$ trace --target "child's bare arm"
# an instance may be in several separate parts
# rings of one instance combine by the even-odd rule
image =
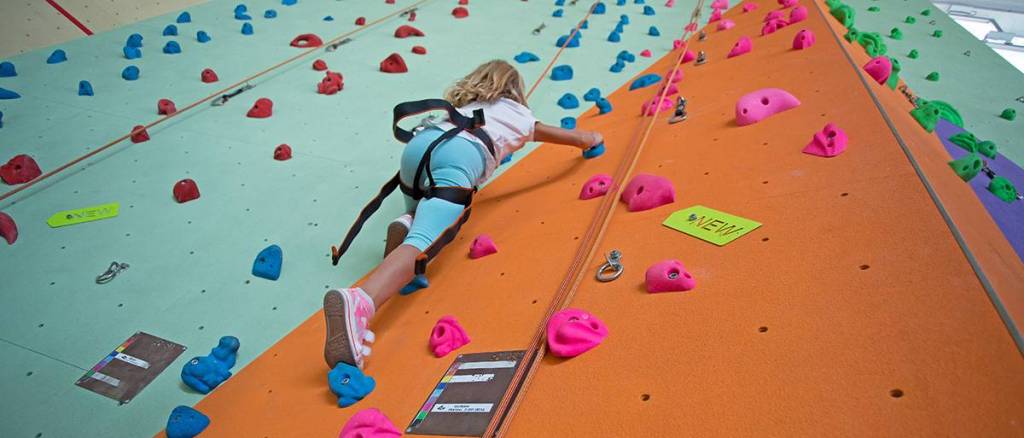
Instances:
[[[534,140],[540,142],[554,143],[559,144],[573,146],[583,149],[587,149],[598,144],[603,143],[603,138],[600,133],[591,131],[575,130],[569,130],[547,125],[539,122],[535,124],[534,136]]]

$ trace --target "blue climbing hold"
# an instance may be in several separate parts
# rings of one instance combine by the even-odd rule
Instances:
[[[277,17],[277,13],[276,10],[272,9],[267,9],[264,14],[264,18],[268,19],[272,19]]]
[[[583,158],[588,159],[596,158],[601,155],[605,152],[605,147],[603,142],[599,144],[591,147],[583,151],[582,154]]]
[[[661,77],[657,74],[652,73],[641,76],[632,82],[632,83],[628,89],[633,90],[643,88],[653,85],[661,81]]]
[[[13,77],[17,76],[16,68],[14,64],[8,61],[3,61],[5,62],[0,62],[0,77]]]
[[[176,22],[180,24],[189,23],[192,21],[191,16],[189,12],[185,11],[180,13],[176,20]]]
[[[564,6],[564,0],[556,0],[554,4],[556,5],[554,6]]]
[[[525,63],[538,61],[541,59],[536,55],[532,53],[524,51],[514,57],[514,60],[519,63]]]
[[[61,63],[67,61],[67,56],[65,51],[61,49],[58,49],[51,53],[51,55],[46,59],[47,64],[54,64]]]
[[[615,59],[620,60],[626,62],[635,62],[636,58],[636,56],[628,51],[629,50],[621,50]]]
[[[400,290],[400,295],[408,295],[421,289],[429,287],[429,282],[426,276],[422,274],[414,276],[414,277],[411,281]],[[511,155],[510,153],[506,159],[502,161],[502,165],[503,164],[510,159]]]
[[[579,102],[576,96],[571,93],[565,93],[557,102],[560,107],[564,109],[573,109],[579,107]]]
[[[184,365],[180,376],[186,385],[199,392],[205,394],[212,390],[231,376],[230,368],[234,367],[237,357],[237,351],[240,345],[239,340],[232,336],[225,336],[220,339],[217,347],[213,348],[208,356],[196,356]]]
[[[167,42],[163,48],[163,52],[166,54],[181,54],[181,48],[179,44],[175,41],[172,40]]]
[[[614,27],[614,32],[619,33],[624,32],[624,25],[620,22],[621,23],[617,23],[615,29]]]
[[[128,46],[123,47],[123,53],[125,58],[130,60],[137,59],[142,57],[142,52],[141,48]]]
[[[201,30],[197,32],[196,38],[198,42],[203,43],[209,42],[212,39],[207,32]]]
[[[625,67],[625,63],[621,60],[617,60],[615,64],[614,64],[610,67],[610,71],[614,73],[618,73],[622,71]]]
[[[283,260],[283,253],[281,248],[277,245],[270,245],[259,253],[254,262],[252,270],[252,275],[270,280],[277,280],[280,276]]]
[[[0,100],[7,100],[16,99],[22,97],[18,93],[4,88],[0,88]]]
[[[241,33],[244,35],[252,35],[253,33],[253,27],[251,23],[245,22],[247,23],[244,23],[241,29]]]
[[[614,32],[611,32],[607,39],[610,42],[619,42],[621,41],[621,37],[619,32],[612,31]]]
[[[559,81],[570,80],[573,78],[573,68],[569,65],[560,65],[553,68],[551,74],[551,79],[555,81]]]
[[[596,105],[599,110],[599,114],[604,114],[608,113],[612,111],[612,106],[608,100],[604,98],[600,98],[596,103]]]
[[[597,15],[604,14],[606,11],[606,7],[604,3],[602,2],[597,2],[593,7],[593,9],[592,14]]]
[[[576,119],[573,117],[565,117],[560,120],[561,129],[571,130],[576,128]]]
[[[652,36],[656,37],[661,35],[660,32],[656,26],[652,26],[649,28],[648,35]]]
[[[619,23],[625,25],[631,24],[630,23],[629,17],[625,14],[621,14],[623,15],[620,15]]]
[[[589,21],[588,20],[584,20],[580,25],[580,29],[588,29],[589,25]]]
[[[617,6],[622,6],[626,4],[626,0],[617,0],[616,3]]]
[[[298,0],[282,0],[281,3],[285,6],[291,6],[297,4]]]
[[[163,36],[177,36],[178,34],[178,30],[175,24],[168,24],[164,29],[162,33]]]
[[[79,82],[78,96],[93,96],[94,92],[93,88],[90,82],[86,80],[83,80]]]
[[[3,126],[3,113],[4,112],[0,111],[0,128],[4,127]]]
[[[556,43],[556,46],[561,47],[571,48],[575,47],[579,47],[579,37],[580,33],[578,31],[570,40],[568,35],[564,35],[559,37]]]
[[[328,15],[323,18],[323,21],[334,21],[334,20],[333,16]]]
[[[140,70],[137,66],[131,65],[122,70],[122,78],[129,81],[133,81],[138,79],[140,74]]]
[[[248,10],[246,5],[244,4],[238,4],[234,9],[234,13],[237,14],[242,13],[246,13]]]
[[[252,19],[252,17],[245,12],[236,12],[234,16],[236,20],[244,21],[248,21]]]
[[[181,405],[173,409],[169,417],[165,431],[167,438],[193,438],[198,435],[207,428],[210,422],[209,417],[190,407]]]
[[[563,9],[557,9],[553,12],[552,17],[562,17],[564,13]]]
[[[645,5],[643,11],[643,15],[648,16],[652,16],[656,15],[655,10],[652,6],[648,5]]]
[[[645,4],[645,0],[634,0],[634,4]]]
[[[583,97],[584,100],[587,101],[595,102],[601,98],[601,91],[597,88],[592,88],[586,92]]]
[[[375,381],[372,377],[364,375],[362,371],[358,368],[340,361],[328,374],[328,382],[330,390],[338,397],[338,405],[343,408],[350,406],[360,401],[372,392],[375,388]]]
[[[510,153],[504,157],[500,162],[499,165],[503,165],[508,163],[512,161],[513,153]],[[416,280],[414,277],[414,281]]]
[[[141,34],[135,33],[128,37],[126,42],[126,46],[137,48],[143,47],[143,37]]]

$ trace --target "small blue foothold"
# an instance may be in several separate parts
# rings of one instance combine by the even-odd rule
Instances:
[[[285,6],[291,6],[297,4],[298,0],[282,0],[281,3]]]
[[[272,9],[267,9],[264,14],[264,18],[268,19],[272,19],[277,17],[277,13],[276,10]]]
[[[648,16],[652,16],[656,15],[655,10],[652,6],[648,5],[645,5],[643,11],[643,15]]]
[[[16,68],[14,64],[8,61],[3,61],[5,62],[0,62],[0,77],[13,77],[17,76]]]
[[[564,35],[558,38],[557,43],[556,41],[556,46],[561,47],[571,48],[575,47],[579,47],[580,43],[579,42],[579,32],[577,32],[575,36],[570,40],[568,35]]]
[[[604,3],[602,2],[598,2],[594,5],[592,13],[593,15],[597,15],[604,14],[606,11],[606,7]]]
[[[625,25],[631,24],[628,16],[629,15],[623,14],[621,15],[620,16],[619,23]]]
[[[597,88],[592,88],[586,92],[583,97],[584,100],[587,101],[595,102],[601,98],[601,91]]]
[[[579,102],[575,95],[571,93],[566,93],[557,101],[558,105],[564,109],[573,109],[579,107]]]
[[[656,37],[661,35],[660,32],[656,26],[652,26],[649,28],[648,35],[652,36]]]
[[[650,86],[655,84],[662,80],[661,79],[660,75],[651,73],[641,76],[632,82],[629,89],[633,90]]]
[[[554,6],[564,6],[564,0],[556,0],[554,4],[556,5]]]
[[[142,53],[141,48],[128,46],[123,47],[123,53],[125,58],[130,60],[140,58],[142,57]]]
[[[582,154],[583,158],[588,159],[596,158],[601,155],[605,152],[605,146],[603,142],[599,144],[591,147],[583,151]]]
[[[532,53],[524,51],[514,57],[514,60],[519,63],[525,63],[538,61],[541,59],[536,55]]]
[[[421,289],[429,287],[429,282],[426,276],[422,274],[414,276],[414,277],[411,281],[400,290],[400,295],[408,295]],[[503,164],[508,160],[503,160],[502,163]],[[508,157],[512,157],[510,153]]]
[[[615,32],[619,33],[624,32],[624,25],[620,22],[621,23],[617,23],[615,28],[614,31]]]
[[[237,358],[237,351],[240,345],[239,340],[232,336],[225,336],[219,339],[218,346],[212,349],[210,355],[194,357],[183,366],[181,374],[182,381],[191,388],[205,395],[232,376],[230,369],[235,365]]]
[[[178,34],[178,30],[176,26],[177,25],[171,24],[165,27],[162,33],[163,36],[177,36]]]
[[[86,80],[82,80],[79,84],[79,88],[78,93],[79,96],[93,96],[94,92],[93,88],[90,82]]]
[[[571,130],[576,128],[577,120],[573,117],[563,117],[560,121],[561,128]]]
[[[234,9],[234,13],[237,14],[242,13],[246,13],[248,10],[246,5],[244,4],[238,4]]]
[[[608,113],[612,111],[612,106],[608,100],[604,98],[600,98],[596,103],[596,105],[599,110],[599,114],[604,114]]]
[[[209,417],[190,407],[181,405],[173,409],[169,417],[165,431],[167,438],[193,438],[201,433],[209,425],[210,421]]]
[[[617,0],[616,3],[617,6],[622,6],[626,4],[626,0]]]
[[[254,262],[252,270],[252,275],[270,280],[277,280],[280,276],[283,260],[283,253],[281,248],[277,245],[270,245],[259,253]]]
[[[571,65],[560,65],[553,68],[551,74],[551,79],[555,81],[559,81],[570,80],[573,78],[573,71]]]
[[[610,67],[610,71],[614,73],[618,73],[622,71],[625,67],[625,63],[621,60],[617,60],[615,64],[614,64]]]
[[[589,21],[587,20],[585,20],[581,23],[580,28],[581,29],[588,29],[589,25]]]
[[[46,61],[48,65],[49,64],[54,64],[61,63],[67,61],[67,56],[65,51],[61,49],[58,49],[51,53],[51,54]]]
[[[244,23],[241,29],[241,33],[245,35],[252,35],[253,33],[253,27],[251,23],[245,22],[247,23]]]
[[[338,397],[338,405],[343,408],[353,405],[367,396],[375,389],[375,381],[372,377],[364,375],[362,371],[358,368],[340,361],[328,374],[328,382],[330,390]]]
[[[181,54],[181,48],[179,44],[175,41],[172,40],[167,42],[163,48],[163,52],[166,54]]]
[[[4,127],[3,126],[3,113],[4,112],[0,111],[0,128]]]
[[[140,74],[140,69],[136,66],[132,65],[125,68],[122,72],[122,78],[129,81],[133,81],[138,79]]]
[[[211,40],[211,38],[207,32],[200,30],[199,32],[198,30],[196,37],[198,42],[203,43],[205,43]]]
[[[19,93],[4,88],[0,88],[0,100],[7,100],[16,99],[21,97]]]
[[[499,165],[502,165],[512,161],[513,153],[510,153],[504,157],[500,162]]]
[[[252,19],[252,17],[246,13],[244,12],[236,12],[234,16],[236,20],[244,21],[248,21]]]
[[[610,42],[619,42],[621,41],[621,37],[619,32],[612,31],[609,36],[607,40]]]
[[[328,15],[323,18],[323,21],[334,21],[334,20],[333,16]]]
[[[645,4],[645,0],[634,0],[634,4]]]
[[[627,50],[622,50],[624,51],[620,51],[616,58],[617,59],[626,62],[635,62],[636,58],[634,54],[631,53]]]
[[[126,42],[126,46],[137,48],[143,47],[143,35],[136,33],[132,33],[128,38]]]
[[[557,9],[553,12],[552,17],[562,17],[564,12],[563,9]]]
[[[192,21],[191,16],[189,12],[185,11],[180,13],[176,20],[177,23],[181,24],[185,23],[189,23]]]

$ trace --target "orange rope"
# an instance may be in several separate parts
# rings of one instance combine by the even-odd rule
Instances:
[[[579,22],[570,34],[565,43],[561,45],[551,60],[535,81],[525,96],[528,99],[546,76],[549,71],[565,49],[570,43],[580,30],[583,23],[587,21],[592,14],[594,9],[599,1],[595,1],[595,3],[589,8],[587,13],[580,22]]]

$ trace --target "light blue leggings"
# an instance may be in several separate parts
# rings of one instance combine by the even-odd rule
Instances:
[[[473,141],[460,137],[456,137],[437,146],[431,154],[430,169],[437,186],[456,186],[472,188],[476,180],[483,174],[487,162],[480,148]],[[417,202],[405,194],[406,209],[408,213],[414,213],[414,221],[409,233],[403,243],[413,246],[424,252],[440,235],[446,229],[456,221],[463,210],[463,206],[439,198],[423,199]],[[400,176],[402,183],[411,186],[418,166],[428,146],[445,132],[440,129],[428,128],[418,134],[407,143],[401,158]],[[429,183],[425,170],[422,176],[421,187],[427,187]]]

